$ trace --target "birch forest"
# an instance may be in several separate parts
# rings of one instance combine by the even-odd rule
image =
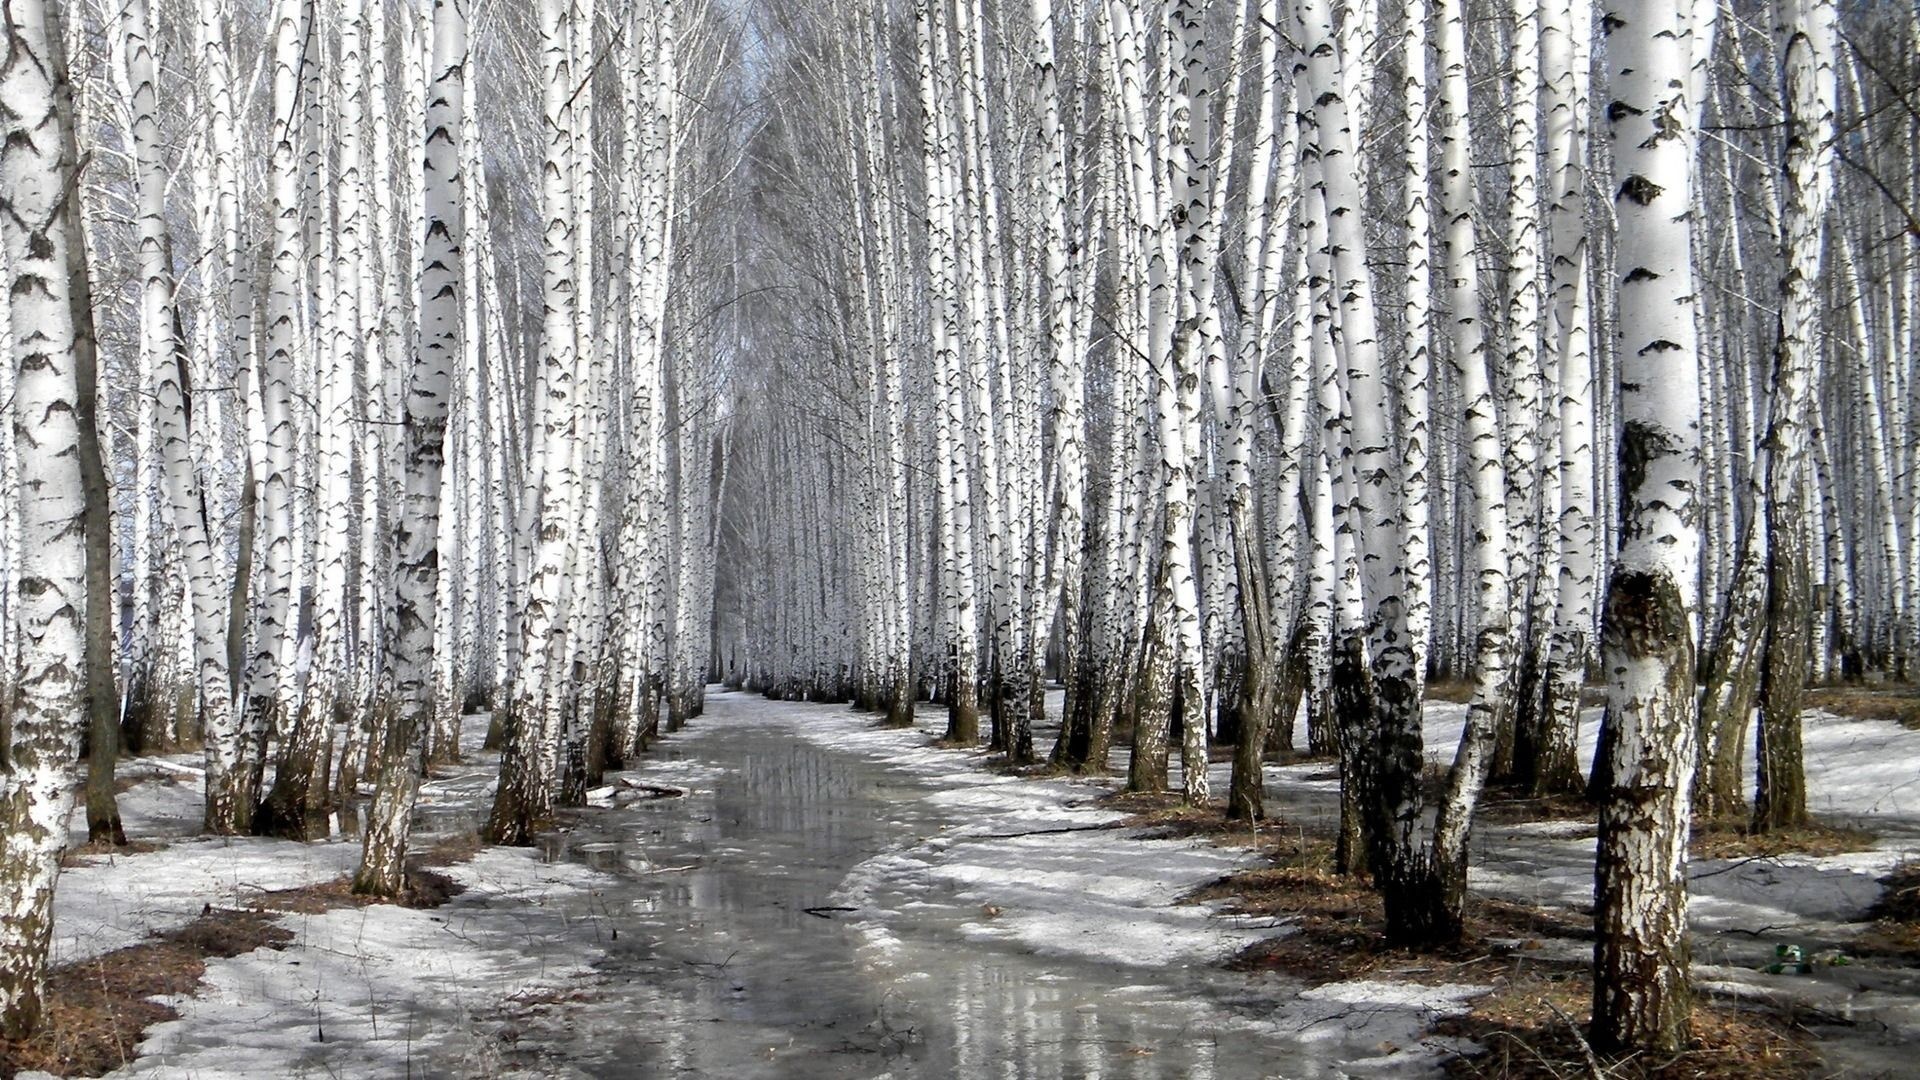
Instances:
[[[0,658],[0,1074],[239,1076],[1895,1076],[1920,1031],[1920,10],[1879,0],[10,0],[0,61]],[[155,989],[135,977],[191,954],[192,969]]]

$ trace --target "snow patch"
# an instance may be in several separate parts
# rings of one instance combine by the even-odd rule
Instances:
[[[210,963],[196,996],[171,1000],[180,1017],[150,1028],[136,1063],[115,1075],[213,1078],[438,1075],[490,1075],[504,1070],[489,1029],[502,1006],[582,979],[604,952],[605,927],[594,911],[593,889],[606,878],[580,866],[542,863],[536,853],[522,849],[488,849],[447,872],[469,890],[439,909],[417,910],[381,905],[280,918],[296,939],[282,950],[266,949]]]

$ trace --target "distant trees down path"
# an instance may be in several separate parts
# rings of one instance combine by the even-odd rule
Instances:
[[[1920,663],[1920,158],[1920,20],[1910,6],[1806,0],[789,0],[754,5],[665,0],[11,0],[0,64],[1,399],[0,475],[0,1034],[35,1024],[58,858],[82,773],[90,841],[124,845],[112,769],[121,752],[201,754],[207,832],[312,839],[349,824],[365,837],[356,891],[400,893],[421,778],[464,755],[462,717],[487,712],[501,768],[485,838],[526,845],[658,736],[697,719],[709,682],[857,708],[1031,765],[1124,774],[1126,787],[1254,821],[1266,815],[1262,766],[1306,751],[1339,770],[1338,866],[1380,890],[1390,938],[1423,947],[1463,935],[1473,821],[1489,789],[1596,803],[1594,1048],[1667,1051],[1688,1040],[1686,850],[1693,822],[1790,831],[1810,820],[1800,741],[1805,689],[1836,680],[1911,680]],[[1467,703],[1458,744],[1428,747],[1422,709],[1442,683]],[[1580,772],[1588,688],[1605,694],[1592,773]],[[1208,778],[1218,751],[1233,758],[1226,792]]]
[[[1812,2],[1639,5],[1572,0],[919,2],[884,6],[813,0],[761,14],[772,112],[741,164],[756,207],[743,317],[763,363],[737,380],[714,631],[721,675],[779,698],[854,702],[901,721],[900,674],[947,714],[946,736],[1030,761],[1043,674],[1065,688],[1053,763],[1102,772],[1119,742],[1131,790],[1165,791],[1177,747],[1183,797],[1206,805],[1209,747],[1235,747],[1228,815],[1260,816],[1260,761],[1293,754],[1298,715],[1311,752],[1335,757],[1343,784],[1339,863],[1381,889],[1391,936],[1419,944],[1462,934],[1472,820],[1488,786],[1600,804],[1595,1045],[1667,1048],[1686,1038],[1684,861],[1690,816],[1766,831],[1805,823],[1798,736],[1803,687],[1826,679],[1911,677],[1918,519],[1912,489],[1915,387],[1900,357],[1914,340],[1920,197],[1902,93],[1915,86],[1913,13]],[[1457,748],[1426,747],[1419,710],[1429,680],[1469,682],[1466,726]],[[1581,775],[1582,691],[1608,695],[1593,775]],[[1432,808],[1423,774],[1429,748],[1455,751]],[[1742,791],[1741,763],[1758,755],[1760,787]]]

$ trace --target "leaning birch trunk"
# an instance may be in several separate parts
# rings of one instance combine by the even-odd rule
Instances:
[[[1618,320],[1624,490],[1619,551],[1608,584],[1602,628],[1602,663],[1609,674],[1609,730],[1598,770],[1600,794],[1592,1042],[1597,1049],[1671,1051],[1686,1045],[1690,1026],[1686,872],[1689,804],[1696,763],[1694,610],[1698,577],[1699,371],[1691,240],[1690,160],[1696,123],[1687,88],[1693,21],[1670,5],[1649,0],[1615,0],[1605,13],[1613,99],[1607,111],[1616,164]]]
[[[133,148],[140,287],[138,303],[141,362],[139,369],[157,393],[159,381],[177,369],[176,317],[170,247],[165,220],[165,197],[168,169],[160,142],[157,90],[157,67],[145,0],[130,0],[121,8],[119,50],[125,72]],[[101,813],[112,809],[111,772],[99,768],[117,746],[113,741],[102,742],[101,724],[95,722],[89,758],[88,807],[89,839],[98,843],[120,832],[116,814],[109,825]],[[127,688],[129,718],[143,727],[154,714],[147,686],[153,659],[136,647]],[[137,480],[135,498],[136,600],[148,594],[148,584],[142,577],[142,553],[150,555],[152,540],[143,534],[149,517],[147,484]],[[163,421],[151,395],[143,395],[140,472],[146,471],[154,437],[166,438],[153,430]],[[153,615],[137,602],[134,616],[136,641],[150,641],[151,631],[137,624]]]
[[[189,425],[187,442],[169,450],[167,434],[160,437],[176,533],[180,536],[191,584],[203,754],[209,793],[228,790],[235,777],[249,768],[249,748],[242,736],[234,676],[241,668],[238,612],[249,581],[253,484],[247,474],[239,485],[240,557],[230,575],[212,525],[219,509],[210,503],[216,493],[194,485],[181,489],[179,483],[193,481],[193,429]],[[206,88],[204,141],[209,159],[214,210],[209,223],[218,235],[217,252],[224,285],[211,326],[220,327],[235,364],[244,371],[252,364],[254,292],[250,250],[243,233],[242,185],[237,166],[237,113],[232,91],[230,44],[218,0],[199,0],[195,42],[201,58],[198,70]],[[203,825],[210,833],[230,828],[224,804],[208,800]],[[204,549],[198,555],[187,537],[194,522],[199,522]],[[191,407],[186,385],[175,385],[183,410]],[[167,423],[165,397],[156,410]],[[157,393],[166,394],[165,380],[156,383]]]
[[[1085,524],[1084,357],[1075,350],[1074,321],[1081,298],[1077,295],[1078,271],[1069,264],[1068,148],[1061,113],[1052,0],[1030,0],[1034,25],[1033,60],[1041,109],[1040,142],[1045,161],[1041,184],[1045,225],[1043,246],[1047,295],[1047,352],[1052,403],[1051,425],[1054,456],[1054,518],[1047,587],[1058,601],[1062,657],[1060,672],[1063,685],[1062,731],[1081,708],[1077,658],[1081,648],[1081,587],[1086,529]]]
[[[1517,664],[1512,714],[1503,717],[1496,770],[1530,783],[1539,741],[1537,697],[1539,639],[1531,618],[1541,554],[1538,499],[1542,487],[1538,467],[1543,388],[1541,357],[1540,218],[1538,139],[1540,71],[1539,42],[1539,0],[1510,0],[1511,92],[1506,117],[1509,188],[1506,239],[1508,262],[1502,393],[1503,450],[1507,488],[1509,591],[1518,610],[1514,640]]]
[[[1542,64],[1547,83],[1546,131],[1552,193],[1550,213],[1552,314],[1548,344],[1557,363],[1559,505],[1556,511],[1558,578],[1554,620],[1541,685],[1541,744],[1534,789],[1536,795],[1569,795],[1584,789],[1577,753],[1581,691],[1591,654],[1598,547],[1594,516],[1594,380],[1591,335],[1592,280],[1585,223],[1592,14],[1587,0],[1555,0],[1544,7],[1541,31]]]
[[[1416,685],[1424,685],[1433,621],[1433,579],[1429,470],[1430,449],[1429,388],[1431,369],[1430,161],[1428,145],[1427,46],[1428,5],[1424,0],[1407,0],[1403,5],[1403,88],[1405,133],[1406,191],[1404,196],[1406,261],[1402,323],[1403,347],[1398,392],[1406,545],[1407,618],[1413,645]]]
[[[1439,805],[1427,868],[1430,879],[1385,892],[1388,933],[1397,940],[1426,943],[1458,940],[1463,927],[1471,824],[1490,768],[1513,661],[1513,618],[1509,580],[1507,484],[1482,322],[1469,154],[1467,57],[1461,0],[1438,0],[1433,8],[1439,22],[1441,201],[1445,230],[1446,275],[1452,316],[1450,351],[1464,414],[1463,435],[1474,503],[1472,534],[1477,607],[1473,660],[1475,684],[1461,738]]]
[[[356,893],[395,896],[405,887],[404,862],[421,770],[421,745],[434,712],[434,652],[436,636],[442,481],[452,373],[462,358],[464,201],[460,137],[465,100],[464,71],[467,47],[465,0],[436,0],[433,11],[433,44],[425,121],[422,262],[419,288],[420,346],[409,378],[405,426],[405,495],[398,536],[398,638],[395,643],[396,707],[379,754],[379,772],[360,865],[352,884]]]
[[[252,828],[264,766],[264,746],[269,733],[282,729],[292,680],[281,655],[291,631],[294,562],[293,489],[297,438],[292,389],[297,350],[301,347],[302,193],[298,157],[301,75],[305,45],[311,26],[312,0],[281,0],[274,8],[271,41],[272,93],[270,174],[272,243],[266,309],[266,348],[255,377],[265,442],[264,473],[260,475],[256,541],[264,546],[253,597],[257,610],[253,649],[246,663],[246,705],[239,734],[240,767],[226,774],[217,790],[210,772],[206,817],[210,832],[243,834]],[[279,770],[305,768],[283,745]]]
[[[1256,93],[1250,97],[1256,112],[1248,186],[1249,196],[1242,265],[1254,279],[1240,346],[1234,358],[1227,441],[1228,513],[1245,660],[1238,699],[1240,724],[1230,777],[1227,817],[1252,822],[1264,817],[1263,755],[1278,703],[1280,651],[1254,499],[1252,468],[1255,417],[1261,398],[1264,351],[1280,243],[1285,233],[1273,224],[1283,217],[1267,198],[1273,157],[1274,115],[1280,93],[1274,82],[1278,51],[1278,31],[1259,23],[1279,23],[1279,6],[1275,0],[1256,0]],[[1283,467],[1278,499],[1290,499],[1294,486],[1293,471]],[[1275,192],[1275,200],[1294,196],[1289,187]],[[1298,423],[1283,433],[1283,438],[1295,436]],[[1294,175],[1283,169],[1283,181]]]
[[[0,888],[5,917],[0,920],[0,1037],[28,1035],[41,1019],[55,880],[73,798],[80,736],[86,723],[89,580],[81,452],[81,370],[93,353],[91,314],[74,288],[85,276],[84,247],[75,192],[76,149],[58,3],[15,0],[7,8],[7,45],[0,71],[0,243],[4,245],[14,392],[11,409],[20,503],[14,512],[19,535],[13,613],[20,629],[10,656],[8,720],[0,746]]]
[[[122,740],[135,747],[149,743],[147,733],[158,720],[154,681],[161,655],[156,649],[159,576],[155,548],[155,508],[159,483],[156,473],[154,396],[150,384],[140,382],[129,411],[134,425],[132,489],[123,489],[121,503],[131,521],[130,542],[125,553],[132,594],[120,664],[123,696],[113,741],[103,744],[116,750]],[[151,372],[148,351],[160,345],[151,317],[153,286],[148,248],[155,230],[152,218],[159,218],[158,233],[164,248],[164,186],[155,189],[147,160],[157,154],[158,124],[155,49],[146,4],[137,0],[121,6],[112,39],[126,135],[133,156],[134,208],[139,285],[137,304],[141,379]],[[95,754],[102,732],[90,731],[86,798],[90,839],[102,840],[98,798],[111,799],[113,754]],[[162,334],[171,339],[174,331],[170,322]],[[84,112],[78,127],[88,127]]]
[[[544,113],[547,137],[541,187],[544,311],[540,349],[544,398],[541,402],[537,494],[542,518],[534,547],[521,618],[520,667],[514,686],[507,744],[502,754],[500,780],[485,835],[493,843],[524,845],[552,818],[556,774],[554,756],[546,742],[556,733],[546,722],[551,675],[564,633],[565,571],[573,544],[577,474],[568,456],[575,428],[577,368],[575,352],[573,206],[567,166],[572,125],[571,99],[574,77],[568,53],[566,0],[541,0],[539,11]]]
[[[1832,142],[1835,124],[1836,79],[1834,70],[1835,6],[1832,0],[1781,0],[1777,33],[1783,40],[1787,135],[1783,172],[1781,311],[1769,429],[1762,446],[1767,474],[1768,553],[1766,655],[1761,675],[1758,779],[1752,824],[1761,831],[1802,826],[1807,818],[1800,712],[1804,688],[1811,666],[1812,569],[1809,556],[1814,537],[1806,514],[1811,458],[1807,418],[1815,414],[1823,224],[1832,183]]]
[[[1319,151],[1320,183],[1326,203],[1328,262],[1339,321],[1339,358],[1346,375],[1352,478],[1347,518],[1360,566],[1363,621],[1339,629],[1347,637],[1335,647],[1337,694],[1367,712],[1373,729],[1365,733],[1364,816],[1375,879],[1390,897],[1395,889],[1414,888],[1425,878],[1415,843],[1422,813],[1420,784],[1423,760],[1418,679],[1408,630],[1399,472],[1385,426],[1387,412],[1370,268],[1365,264],[1364,199],[1357,138],[1347,100],[1342,93],[1343,70],[1330,7],[1324,0],[1302,0],[1298,9],[1307,57],[1295,69],[1312,89]]]
[[[322,754],[316,777],[338,782],[349,778],[333,772],[332,724],[343,705],[354,706],[353,681],[359,656],[372,651],[371,643],[356,639],[349,583],[357,552],[359,538],[344,525],[353,520],[357,495],[352,486],[354,463],[369,464],[356,451],[362,439],[353,417],[366,407],[355,394],[357,374],[365,360],[370,270],[364,143],[366,120],[366,28],[362,0],[332,0],[339,28],[336,202],[331,323],[325,346],[326,375],[320,390],[320,464],[316,480],[322,487],[310,663],[298,727],[319,734]],[[324,812],[338,794],[350,794],[338,783],[309,784],[300,817],[310,821]],[[350,707],[339,759],[342,764],[362,750],[363,717]]]
[[[301,551],[301,560],[318,564],[293,591],[313,594],[313,628],[304,646],[309,653],[309,673],[296,708],[283,714],[274,781],[254,811],[253,832],[303,840],[326,835],[333,696],[329,683],[338,668],[338,612],[344,599],[346,542],[343,528],[319,529],[314,552]],[[321,446],[318,471],[308,464],[308,484],[318,490],[319,521],[345,523],[349,466],[342,452],[351,426],[350,390],[339,367],[341,345],[337,339],[345,309],[334,290],[337,277],[332,253],[347,241],[343,227],[320,235],[317,224],[309,221],[306,231],[323,274],[309,276],[308,291],[327,305],[323,317],[304,334],[301,387],[317,389],[320,416],[308,439]],[[320,192],[329,185],[316,183],[323,157],[318,148],[322,138],[320,118],[314,115],[324,103],[317,79],[319,24],[310,10],[303,96],[308,96],[307,216],[318,215]],[[302,447],[303,464],[311,457]]]
[[[1181,319],[1167,343],[1171,353],[1157,358],[1156,411],[1159,421],[1162,507],[1159,570],[1154,611],[1166,620],[1162,629],[1165,654],[1155,659],[1168,671],[1172,707],[1181,722],[1182,795],[1189,805],[1204,806],[1209,798],[1205,669],[1193,525],[1198,489],[1202,343],[1188,327],[1198,326],[1200,309],[1211,302],[1210,176],[1197,145],[1195,107],[1204,108],[1206,72],[1199,7],[1189,0],[1175,0],[1172,9],[1179,72],[1169,107],[1168,151],[1173,161],[1168,192],[1173,205],[1162,204],[1162,210],[1181,224],[1180,254],[1185,290],[1174,303]]]
[[[1125,224],[1147,269],[1142,287],[1135,292],[1142,312],[1133,336],[1137,362],[1153,370],[1152,410],[1139,427],[1137,495],[1148,514],[1155,508],[1152,460],[1160,465],[1159,487],[1186,482],[1172,371],[1176,277],[1171,232],[1167,227],[1165,161],[1157,156],[1150,130],[1159,126],[1159,102],[1147,100],[1148,33],[1138,0],[1112,0],[1108,15],[1115,23],[1113,53],[1119,93],[1116,110],[1124,120],[1123,145],[1127,181],[1122,185],[1127,208]],[[1178,663],[1167,653],[1176,646],[1171,609],[1159,606],[1174,595],[1170,569],[1139,578],[1152,602],[1142,606],[1145,631],[1133,701],[1134,734],[1129,756],[1128,791],[1164,791],[1170,712]],[[1179,543],[1163,525],[1156,539],[1162,556]],[[1144,536],[1133,541],[1142,566],[1154,565]],[[1154,431],[1164,440],[1170,433],[1177,443],[1154,457]],[[1191,554],[1184,556],[1190,583]]]
[[[942,575],[947,595],[949,668],[947,741],[971,747],[978,740],[978,616],[971,519],[971,474],[964,447],[965,429],[959,377],[960,307],[954,207],[956,192],[951,110],[937,74],[945,68],[945,29],[940,20],[940,5],[925,0],[916,7],[919,87],[922,101],[924,165],[928,189],[927,212],[929,275],[933,300],[934,405],[938,473],[936,482],[942,533]]]

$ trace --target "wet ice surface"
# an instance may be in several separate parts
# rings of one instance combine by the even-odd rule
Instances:
[[[282,917],[294,943],[210,963],[198,997],[174,1001],[182,1018],[150,1029],[131,1073],[173,1077],[337,1076],[1126,1077],[1405,1076],[1432,1071],[1451,1044],[1420,1033],[1472,996],[1472,986],[1426,986],[1394,975],[1314,987],[1220,971],[1219,958],[1286,927],[1175,903],[1183,893],[1242,864],[1244,852],[1124,833],[1095,801],[1114,781],[1016,779],[987,769],[986,754],[933,747],[938,709],[925,710],[918,730],[884,731],[844,707],[779,703],[714,691],[706,717],[666,740],[539,850],[490,850],[450,872],[470,890],[434,912],[378,907]],[[1920,801],[1911,772],[1920,732],[1808,714],[1808,773],[1820,813],[1878,833],[1875,851],[1828,857],[1696,862],[1693,867],[1696,980],[1714,995],[1790,1006],[1822,1036],[1828,1065],[1849,1075],[1904,1075],[1920,1024],[1920,973],[1870,956],[1805,977],[1761,973],[1776,942],[1847,946],[1887,867],[1920,849]],[[179,840],[153,853],[88,857],[62,875],[53,951],[62,962],[102,952],[192,920],[206,903],[244,906],[261,891],[329,881],[352,868],[358,844],[198,838],[198,775],[187,756],[128,763],[145,778],[121,802],[132,832]],[[1476,834],[1475,891],[1577,910],[1591,902],[1592,823],[1485,824]],[[421,789],[422,833],[467,832],[488,804],[498,761],[478,749],[487,718],[468,717],[465,765],[441,771]],[[1268,768],[1269,809],[1295,826],[1331,827],[1338,782],[1325,762]],[[1461,708],[1427,707],[1429,757],[1450,756]],[[1584,961],[1585,942],[1548,940],[1533,956]],[[652,799],[624,780],[689,794]]]
[[[1418,1047],[1418,1030],[1447,995],[1403,1002],[1383,987],[1297,999],[1298,987],[1217,970],[1220,957],[1272,928],[1243,928],[1203,907],[1171,903],[1183,890],[1239,866],[1243,855],[1184,843],[1143,841],[1096,828],[1115,816],[1082,804],[1101,789],[1064,782],[1036,784],[980,772],[967,755],[927,747],[926,732],[878,732],[848,711],[717,694],[695,727],[664,742],[635,778],[690,787],[693,793],[584,815],[552,844],[552,856],[585,863],[617,879],[598,893],[618,934],[584,1003],[534,1017],[521,1039],[521,1064],[541,1072],[616,1077],[1244,1077],[1333,1075],[1337,1067],[1402,1075],[1433,1058]]]

